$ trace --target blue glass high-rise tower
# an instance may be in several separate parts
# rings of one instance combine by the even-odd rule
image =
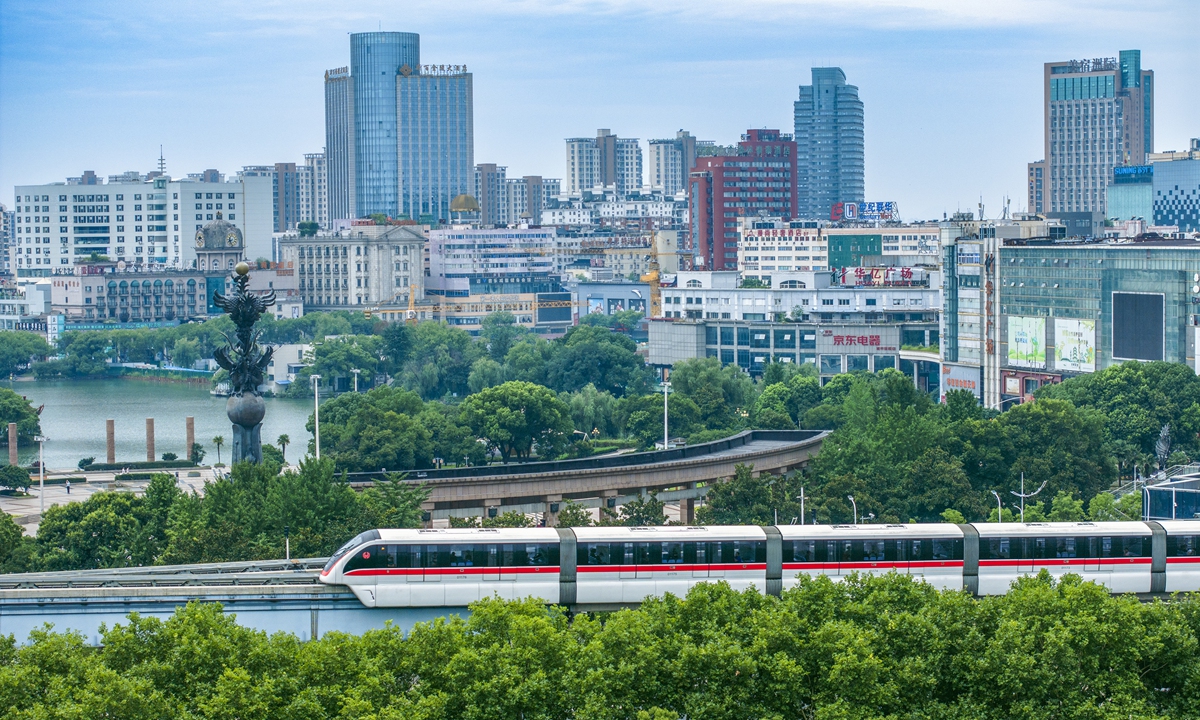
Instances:
[[[799,99],[794,105],[795,139],[797,146],[798,198],[798,217],[829,218],[832,205],[837,202],[863,202],[865,193],[864,152],[864,106],[858,95],[858,87],[848,84],[841,68],[812,68],[812,86],[799,86]]]
[[[399,214],[398,197],[396,79],[402,67],[414,68],[420,64],[419,35],[414,33],[386,32],[368,32],[351,34],[351,76],[353,80],[356,190],[356,213],[360,217],[380,212],[393,217]]]
[[[351,34],[351,66],[326,73],[326,138],[331,220],[381,214],[393,217],[427,218],[431,222],[449,218],[449,201],[457,194],[470,192],[473,179],[473,116],[471,76],[462,65],[420,65],[419,35],[413,33],[371,32]]]

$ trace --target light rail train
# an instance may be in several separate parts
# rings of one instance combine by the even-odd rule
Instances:
[[[367,607],[455,607],[495,595],[510,599],[534,596],[549,603],[586,608],[616,607],[669,593],[681,596],[697,583],[725,581],[738,591],[752,587],[774,596],[797,584],[799,576],[897,572],[916,576],[938,588],[966,590],[976,596],[1004,594],[1018,577],[1046,570],[1057,577],[1071,572],[1108,587],[1113,593],[1165,593],[1200,590],[1200,521],[1015,523],[870,525],[689,526],[492,529],[368,530],[349,541],[331,557],[319,576],[322,583],[347,586]]]

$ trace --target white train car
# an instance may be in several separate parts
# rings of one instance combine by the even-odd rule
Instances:
[[[572,529],[576,546],[576,602],[580,605],[603,605],[640,602],[647,597],[661,596],[669,592],[681,597],[694,585],[704,582],[725,581],[737,591],[753,587],[766,593],[767,533],[763,528],[752,526],[707,526],[699,527],[663,526],[659,527],[581,527]]]
[[[974,525],[978,532],[978,595],[999,595],[1007,593],[1012,583],[1021,576],[1036,575],[1044,568],[1057,578],[1070,573],[1105,586],[1116,593],[1147,593],[1151,591],[1153,533],[1149,525],[1139,522],[1056,522],[1052,523],[982,523]]]
[[[524,529],[483,529],[373,530],[361,534],[347,543],[329,560],[321,575],[322,582],[345,585],[368,607],[460,607],[477,600],[495,595],[505,599],[535,597],[550,603],[560,603],[560,539],[555,529],[528,528]]]
[[[1156,522],[1162,526],[1166,533],[1165,562],[1165,592],[1192,591],[1200,589],[1200,521],[1171,521],[1166,520]]]
[[[963,588],[964,532],[958,525],[942,524],[844,525],[788,525],[776,527],[782,538],[781,554],[783,589],[798,585],[800,575],[827,575],[836,578],[854,573],[881,574],[893,571],[916,576],[940,589],[959,589]]]

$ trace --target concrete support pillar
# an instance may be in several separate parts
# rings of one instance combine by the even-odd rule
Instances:
[[[618,491],[616,490],[603,490],[601,498],[601,509],[615,510]]]
[[[693,525],[695,522],[695,498],[687,498],[680,501],[681,519],[685,525]]]
[[[561,509],[562,499],[562,495],[547,495],[544,501],[546,506],[544,514],[545,526],[550,528],[558,525],[558,516]]]
[[[8,423],[8,430],[9,464],[13,466],[18,465],[17,446],[18,442],[17,423]]]
[[[181,457],[186,460],[192,460],[192,449],[195,443],[194,418],[190,416],[185,418],[186,432],[186,446],[184,454]]]
[[[146,418],[146,442],[147,462],[154,462],[156,457],[155,452],[154,423],[154,418]]]
[[[115,421],[112,419],[106,419],[106,462],[109,464],[115,464]]]
[[[422,516],[422,527],[426,529],[430,529],[433,527],[432,522],[432,513],[435,508],[435,503],[429,502],[425,502],[420,505]]]

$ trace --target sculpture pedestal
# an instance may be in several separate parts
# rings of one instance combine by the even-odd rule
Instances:
[[[262,423],[260,422],[252,427],[247,427],[236,424],[232,425],[232,453],[231,464],[244,461],[262,463],[261,438],[261,431]]]

